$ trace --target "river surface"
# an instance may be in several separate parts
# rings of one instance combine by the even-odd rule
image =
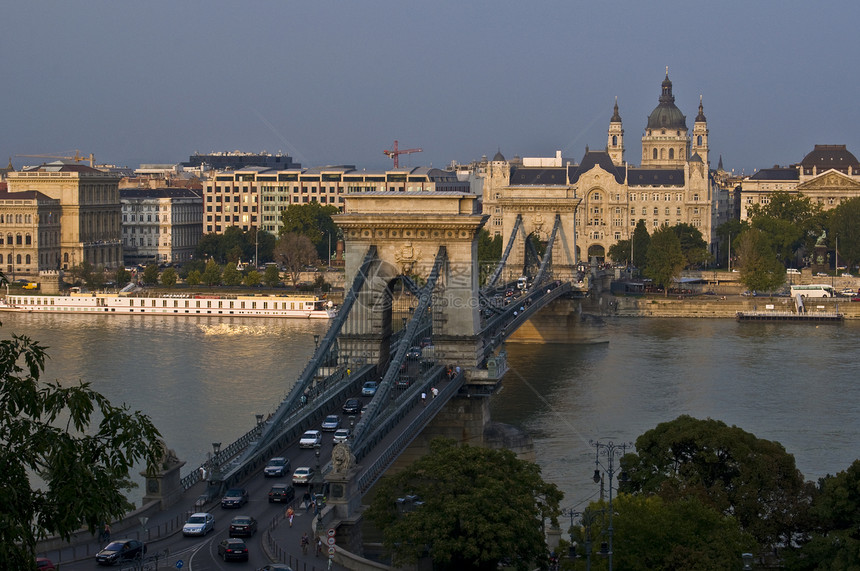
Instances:
[[[583,508],[600,491],[593,481],[595,451],[589,440],[629,442],[657,424],[683,414],[718,419],[766,439],[779,441],[796,458],[798,467],[808,480],[846,469],[858,456],[860,391],[857,343],[860,338],[860,323],[832,324],[744,323],[718,319],[617,319],[583,328],[583,337],[601,342],[574,345],[508,345],[510,372],[505,376],[501,392],[491,398],[492,419],[520,427],[534,438],[537,459],[545,478],[557,484],[565,494],[564,507]],[[84,379],[115,404],[124,403],[151,416],[167,443],[186,464],[183,475],[207,459],[214,441],[226,445],[255,426],[255,415],[272,413],[291,387],[314,350],[313,334],[323,334],[329,323],[316,320],[133,316],[3,314],[0,336],[26,335],[49,348],[45,379],[69,382]],[[130,497],[138,503],[143,494],[140,487]]]

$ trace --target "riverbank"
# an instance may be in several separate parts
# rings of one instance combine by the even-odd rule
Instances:
[[[747,297],[738,295],[681,297],[656,295],[652,296],[613,296],[609,294],[601,294],[588,308],[583,304],[583,312],[596,308],[600,314],[624,317],[663,317],[708,318],[735,318],[738,311],[795,311],[795,304],[793,299],[785,297]],[[846,320],[860,319],[860,302],[851,302],[849,298],[816,298],[806,300],[807,311],[822,311],[843,313]]]

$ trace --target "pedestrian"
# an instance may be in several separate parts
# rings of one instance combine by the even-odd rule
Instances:
[[[306,512],[308,508],[309,510],[309,506],[311,499],[310,492],[306,490],[303,496],[302,501],[306,508]]]
[[[303,555],[307,555],[308,546],[310,541],[306,531],[304,532],[301,538],[300,542],[302,550]]]
[[[321,538],[317,537],[316,541],[316,545],[315,556],[318,557],[322,552],[323,546]]]
[[[423,392],[421,394],[421,400],[422,404],[426,405],[426,394],[427,393]]]
[[[111,529],[108,523],[105,523],[102,531],[101,538],[103,542],[110,542],[111,534]]]
[[[437,388],[436,387],[432,387],[431,389],[431,393],[434,399],[437,397],[439,392]]]
[[[294,511],[291,505],[286,511],[286,516],[289,521],[289,526],[292,527],[294,514]]]

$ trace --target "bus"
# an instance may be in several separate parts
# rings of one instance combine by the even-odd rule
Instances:
[[[790,288],[791,296],[794,297],[799,294],[803,297],[816,298],[836,297],[836,290],[831,285],[817,284],[809,284],[805,285],[791,285]]]

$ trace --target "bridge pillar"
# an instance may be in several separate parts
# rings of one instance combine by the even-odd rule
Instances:
[[[433,332],[437,355],[443,359],[458,359],[470,354],[473,363],[477,352],[475,339],[480,327],[477,258],[477,235],[487,218],[478,211],[477,197],[471,194],[438,192],[376,192],[372,193],[351,193],[346,196],[346,213],[333,217],[344,233],[346,284],[351,284],[371,244],[377,247],[377,258],[339,337],[340,353],[369,362],[385,365],[389,358],[389,343],[392,332],[392,287],[401,276],[408,276],[420,285],[428,277],[440,246],[446,246],[447,257],[435,290],[432,306]],[[472,349],[463,351],[464,344]]]
[[[575,196],[574,187],[563,185],[555,185],[515,186],[502,188],[498,202],[502,209],[502,235],[505,240],[509,240],[518,215],[522,216],[522,228],[527,236],[534,234],[542,242],[547,241],[555,223],[556,214],[561,216],[561,226],[555,240],[552,253],[552,274],[556,279],[573,282],[577,273],[576,266],[579,260],[576,239],[576,210],[582,200]],[[505,271],[503,276],[506,281],[516,280],[522,273],[525,261],[525,246],[522,233],[514,238],[515,242],[506,264]]]

